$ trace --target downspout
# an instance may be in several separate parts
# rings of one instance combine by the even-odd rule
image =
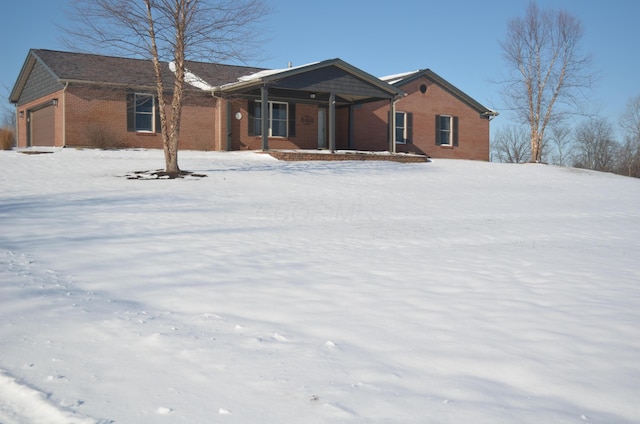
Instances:
[[[66,147],[66,93],[69,83],[67,80],[63,89],[62,94],[62,147]]]
[[[396,112],[395,114],[396,107],[396,103],[399,99],[398,97],[394,97],[390,103],[389,135],[390,145],[390,152],[395,154],[397,152],[396,145]]]
[[[217,125],[218,131],[218,144],[218,151],[222,151],[223,150],[222,146],[223,142],[222,119],[222,100],[223,99],[220,98],[216,99],[216,107],[218,111],[218,120]]]

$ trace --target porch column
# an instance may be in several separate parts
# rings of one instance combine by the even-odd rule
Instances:
[[[389,125],[389,138],[390,142],[389,151],[392,153],[396,153],[396,121],[395,104],[396,102],[394,98],[390,102]]]
[[[268,92],[267,86],[262,86],[261,89],[261,123],[262,145],[262,150],[265,151],[269,150],[268,142],[269,118]]]
[[[329,123],[329,147],[331,152],[334,153],[336,148],[335,131],[336,131],[335,118],[335,93],[331,92],[329,99],[329,111],[328,115]]]
[[[226,105],[226,139],[224,151],[230,151],[232,148],[232,105],[230,101],[225,101]]]

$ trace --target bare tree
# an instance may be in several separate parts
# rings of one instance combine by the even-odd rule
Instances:
[[[2,102],[0,109],[0,128],[15,130],[15,112],[14,108],[10,107],[8,102]],[[3,83],[2,86],[2,90],[7,93],[1,97],[8,100],[10,91],[8,87]]]
[[[498,130],[491,144],[491,149],[493,153],[493,157],[499,162],[514,163],[521,163],[527,161],[530,156],[530,143],[524,128],[512,125]]]
[[[93,50],[107,51],[151,60],[154,68],[165,159],[165,172],[173,177],[180,174],[178,163],[178,142],[185,87],[186,61],[201,59],[216,61],[228,61],[245,62],[258,45],[256,26],[269,11],[263,0],[72,0],[72,10],[77,27],[69,31],[75,45],[86,46]],[[170,119],[166,116],[169,105],[161,72],[162,61],[173,62],[175,76],[171,92]]]
[[[638,95],[628,101],[625,110],[621,116],[619,122],[624,134],[624,142],[622,148],[622,153],[620,158],[621,172],[625,175],[636,177],[640,177],[640,95]]]
[[[551,136],[549,137],[550,143],[548,143],[554,147],[554,152],[551,156],[550,163],[561,166],[567,166],[569,162],[572,148],[571,130],[569,127],[561,125],[555,125],[551,127]]]
[[[615,167],[619,146],[614,137],[614,130],[612,124],[605,118],[587,119],[577,126],[575,133],[575,140],[577,153],[574,165],[577,167],[601,171],[613,171]]]
[[[564,115],[576,110],[585,91],[593,85],[594,76],[590,71],[591,57],[580,52],[580,44],[583,34],[581,23],[577,18],[564,11],[540,10],[534,1],[528,5],[524,18],[514,18],[508,24],[506,38],[501,44],[505,61],[510,71],[510,76],[504,83],[504,97],[508,107],[516,112],[520,121],[530,127],[531,162],[542,162],[542,146],[545,131],[549,125],[561,121]]]

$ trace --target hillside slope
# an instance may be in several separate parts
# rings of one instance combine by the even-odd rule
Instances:
[[[160,151],[98,151],[56,150],[53,154],[31,155],[0,151],[0,418],[0,422],[95,423],[254,423],[258,422],[351,423],[542,423],[639,423],[637,396],[640,386],[640,180],[605,174],[539,165],[515,165],[439,160],[424,165],[371,162],[282,162],[251,152],[219,153],[181,152],[181,167],[208,176],[182,180],[128,180],[125,175],[162,166]]]

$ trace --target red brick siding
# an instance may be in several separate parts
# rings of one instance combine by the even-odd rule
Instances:
[[[349,143],[349,120],[350,112],[348,107],[341,108],[336,108],[336,149],[340,149],[344,150],[350,148]]]
[[[423,153],[435,158],[448,158],[482,160],[489,161],[489,121],[480,117],[480,113],[427,78],[422,78],[401,87],[408,95],[396,103],[396,110],[413,113],[413,144],[396,144],[397,152]],[[389,102],[377,102],[354,108],[355,117],[354,132],[354,147],[358,149],[388,150],[387,119],[389,108]],[[446,115],[457,116],[459,120],[458,137],[459,143],[457,147],[435,145],[435,115]],[[428,88],[424,94],[419,91],[420,84],[426,84]]]
[[[113,145],[108,147],[154,148],[162,148],[162,136],[158,133],[139,133],[127,131],[127,120],[126,91],[118,90],[106,90],[98,88],[71,86],[67,89],[66,106],[67,119],[66,128],[66,146],[95,146],[94,139],[97,133],[105,135]],[[186,97],[182,113],[179,143],[180,149],[214,150],[215,143],[215,100],[211,97],[198,94]],[[170,105],[167,109],[167,118],[170,119]],[[165,101],[170,102],[172,97],[168,96]]]

